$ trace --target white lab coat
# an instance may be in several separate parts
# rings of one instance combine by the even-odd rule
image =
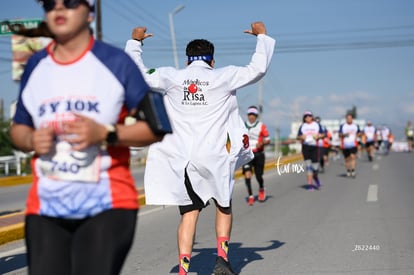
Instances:
[[[141,59],[142,47],[140,42],[133,40],[128,40],[125,49],[142,71],[145,79],[151,88],[165,93],[164,101],[173,129],[173,134],[166,135],[163,140],[150,146],[147,159],[144,179],[146,199],[146,204],[163,205],[187,205],[192,203],[186,191],[184,183],[184,174],[186,169],[194,190],[205,203],[213,197],[222,207],[229,207],[234,184],[234,172],[236,168],[252,159],[253,155],[250,149],[243,146],[243,136],[247,131],[239,114],[236,96],[237,89],[256,82],[264,76],[270,63],[274,51],[275,39],[263,34],[257,36],[256,50],[252,57],[250,64],[244,67],[230,66],[214,69],[203,61],[194,61],[184,69],[176,69],[172,67],[164,67],[148,70]],[[231,141],[230,154],[226,149],[227,134]]]

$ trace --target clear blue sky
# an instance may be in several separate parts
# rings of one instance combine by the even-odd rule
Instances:
[[[407,120],[414,120],[414,1],[410,0],[252,0],[117,0],[102,0],[103,40],[122,49],[133,27],[145,25],[154,37],[146,40],[144,57],[148,67],[174,66],[168,15],[177,6],[184,4],[185,8],[173,16],[180,66],[185,64],[184,50],[188,41],[197,38],[205,38],[212,41],[216,48],[216,67],[228,65],[244,65],[248,63],[255,44],[254,37],[244,34],[243,30],[250,27],[251,22],[259,20],[265,22],[269,34],[277,40],[276,51],[269,71],[263,81],[263,120],[274,134],[275,127],[280,127],[282,136],[290,134],[290,123],[301,116],[304,110],[309,109],[324,119],[340,119],[353,105],[357,107],[359,118],[371,120],[376,124],[388,124],[398,137],[404,137],[402,132]],[[0,37],[0,96],[7,105],[17,97],[18,85],[11,80],[11,64],[10,37]],[[43,18],[43,11],[34,0],[0,1],[0,20],[20,18]],[[239,104],[243,115],[249,105],[258,104],[259,84],[238,91]]]

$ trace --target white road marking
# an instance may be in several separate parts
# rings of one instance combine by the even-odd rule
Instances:
[[[374,202],[378,201],[378,185],[369,185],[368,189],[367,198],[367,202]]]
[[[147,215],[152,213],[161,211],[166,209],[167,208],[174,207],[171,205],[168,205],[164,206],[159,206],[152,209],[146,210],[143,209],[145,208],[141,208],[141,210],[139,210],[138,216],[142,216]]]

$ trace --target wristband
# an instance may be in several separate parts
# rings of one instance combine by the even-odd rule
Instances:
[[[133,38],[133,40],[140,42],[142,46],[144,45],[143,40],[140,40]]]

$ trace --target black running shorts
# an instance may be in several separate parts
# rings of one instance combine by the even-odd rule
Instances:
[[[192,200],[192,204],[188,205],[179,206],[179,210],[181,215],[186,214],[184,213],[190,212],[194,210],[198,210],[200,211],[208,205],[208,204],[209,203],[205,204],[204,203],[200,197],[196,194],[192,187],[191,182],[186,171],[185,172],[185,184],[187,192],[191,200]]]
[[[303,144],[302,147],[302,153],[304,160],[311,160],[312,163],[316,163],[319,161],[318,152],[318,147],[305,144]]]
[[[349,148],[343,149],[343,154],[345,158],[348,158],[351,154],[355,155],[357,152],[357,147],[351,147],[353,148]]]

